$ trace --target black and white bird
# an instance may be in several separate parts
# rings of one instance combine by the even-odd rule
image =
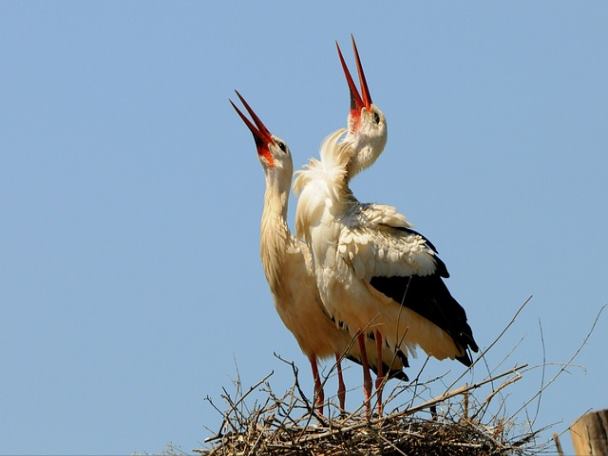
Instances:
[[[386,120],[382,112],[372,103],[356,47],[353,41],[362,94],[358,94],[339,48],[339,55],[351,93],[351,110],[348,117],[348,128],[336,131],[325,140],[320,151],[320,160],[312,160],[295,176],[294,189],[299,196],[296,214],[297,236],[305,240],[311,251],[317,286],[327,313],[336,321],[347,328],[358,340],[364,366],[364,387],[368,414],[370,409],[371,379],[366,368],[366,338],[374,338],[377,352],[388,346],[401,356],[414,353],[419,346],[429,355],[441,360],[448,358],[458,360],[467,366],[471,364],[469,350],[478,351],[464,308],[451,296],[444,282],[449,275],[446,266],[429,240],[411,228],[411,224],[393,206],[359,203],[348,185],[354,175],[370,166],[383,151],[387,135]],[[381,390],[378,390],[378,408],[382,414]],[[376,381],[377,390],[382,384],[382,371]]]
[[[312,259],[307,245],[291,235],[287,222],[288,201],[293,171],[292,159],[290,150],[285,142],[270,132],[242,96],[237,92],[238,97],[253,120],[249,120],[232,101],[229,101],[253,135],[259,160],[264,170],[265,180],[264,204],[261,222],[260,251],[264,272],[274,299],[276,309],[285,326],[291,331],[310,363],[315,384],[315,403],[318,411],[323,414],[324,394],[317,360],[334,356],[337,365],[339,406],[342,412],[345,408],[345,389],[341,365],[342,356],[360,363],[360,351],[347,331],[339,328],[332,322],[325,311],[319,296],[312,268]],[[408,379],[403,372],[403,365],[387,347],[381,354],[380,364],[393,378]]]

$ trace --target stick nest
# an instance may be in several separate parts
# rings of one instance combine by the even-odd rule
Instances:
[[[381,426],[367,426],[351,430],[338,428],[314,427],[275,427],[253,426],[242,433],[225,435],[218,446],[209,451],[200,450],[207,455],[311,455],[409,455],[416,454],[433,456],[454,455],[496,455],[521,453],[520,448],[508,442],[497,440],[493,435],[496,430],[484,428],[472,423],[455,423],[442,420],[434,421],[408,417],[388,416],[383,421]]]
[[[421,398],[420,391],[429,389],[429,385],[418,380],[407,385],[395,387],[385,403],[394,403],[410,391],[410,402],[394,408],[385,416],[368,419],[361,408],[347,416],[340,415],[331,401],[324,407],[329,410],[329,416],[320,416],[299,386],[297,367],[291,363],[294,374],[294,384],[282,397],[275,394],[267,381],[272,373],[245,392],[237,385],[237,393],[234,398],[224,390],[223,398],[229,407],[222,412],[223,418],[220,431],[206,440],[214,445],[209,449],[196,449],[197,453],[207,456],[228,455],[284,456],[289,455],[427,455],[431,456],[488,455],[525,455],[535,453],[533,445],[536,432],[531,430],[514,436],[515,422],[490,412],[490,403],[505,388],[522,378],[519,372],[527,366],[520,366],[495,376],[489,377],[478,383],[449,389],[439,396],[414,404],[416,398]],[[245,405],[245,398],[253,391],[263,392],[263,403],[258,399],[252,407]],[[479,402],[474,393],[484,393],[484,388],[491,391]]]

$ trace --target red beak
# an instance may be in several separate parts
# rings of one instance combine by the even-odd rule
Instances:
[[[371,97],[361,62],[357,48],[355,40],[353,34],[351,37],[354,53],[355,53],[357,69],[360,82],[363,101],[368,111],[371,107],[372,101]]]
[[[254,121],[255,125],[243,114],[231,100],[229,101],[238,114],[253,134],[257,149],[258,149],[258,153],[262,154],[268,150],[268,144],[273,141],[272,135],[257,115],[238,91],[234,90],[242,103]]]
[[[371,109],[372,100],[358,52],[354,38],[351,34],[354,53],[355,53],[357,70],[361,89],[361,96],[359,93],[347,66],[338,43],[336,42],[339,58],[349,87],[351,98],[351,115],[357,119],[360,115],[361,109],[364,107],[369,110]]]
[[[346,64],[340,49],[338,42],[336,42],[336,45],[340,61],[349,87],[351,100],[351,115],[358,115],[360,111],[365,105],[357,89],[350,72]]]

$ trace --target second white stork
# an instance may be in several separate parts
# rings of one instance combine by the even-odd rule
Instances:
[[[349,188],[350,179],[359,171],[371,165],[382,151],[386,138],[386,124],[384,118],[379,119],[373,114],[379,111],[373,106],[355,47],[363,97],[358,95],[340,51],[340,58],[351,92],[351,112],[349,116],[349,129],[340,129],[327,138],[320,149],[321,160],[312,160],[296,177],[294,188],[299,195],[296,217],[297,234],[305,239],[311,250],[319,292],[326,309],[333,319],[346,326],[358,339],[361,352],[365,351],[365,336],[373,337],[378,351],[386,344],[395,350],[414,354],[417,346],[436,359],[457,359],[467,366],[472,363],[467,349],[478,350],[464,310],[449,292],[443,280],[450,275],[432,243],[412,229],[407,219],[391,206],[359,203]],[[364,362],[364,385],[368,414],[371,381]],[[382,413],[381,390],[378,390],[378,409]],[[382,384],[381,371],[375,385],[378,389]]]
[[[360,353],[358,347],[353,345],[349,333],[336,327],[324,311],[317,289],[313,273],[310,254],[306,244],[291,235],[286,220],[289,194],[293,171],[291,153],[285,142],[271,133],[241,95],[237,92],[239,98],[252,118],[253,123],[230,101],[232,105],[253,135],[259,159],[264,170],[266,185],[261,225],[260,252],[266,278],[273,295],[277,311],[284,324],[292,333],[309,360],[313,374],[315,389],[315,403],[319,412],[323,414],[324,394],[318,367],[318,359],[335,356],[338,379],[338,395],[341,412],[345,410],[345,387],[342,374],[341,361],[343,356],[360,363]],[[395,359],[390,350],[384,349],[379,365],[388,370],[392,378],[407,379],[402,370],[402,360]]]

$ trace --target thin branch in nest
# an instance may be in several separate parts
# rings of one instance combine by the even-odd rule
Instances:
[[[417,389],[419,384],[420,378],[422,374],[430,359],[430,356],[427,355],[425,360],[418,372],[412,383],[414,387],[413,394],[409,405],[408,408],[412,406],[416,397],[417,393]]]
[[[542,391],[544,390],[544,386],[546,369],[546,348],[544,338],[543,330],[540,318],[538,321],[540,338],[542,350],[542,369],[541,373],[540,394],[538,395],[538,399],[536,407],[535,415],[531,423],[530,427],[532,428],[535,424],[539,414],[542,396]]]
[[[530,295],[520,306],[517,310],[514,315],[508,323],[498,335],[490,344],[487,348],[483,350],[468,368],[459,376],[450,385],[447,389],[448,390],[452,389],[476,364],[476,363],[486,355],[503,336],[507,331],[515,322],[519,315],[531,300],[533,295]]]
[[[447,392],[418,406],[409,409],[401,414],[410,414],[428,407],[431,405],[439,403],[453,397],[478,388],[488,383],[490,383],[496,380],[512,374],[517,374],[516,381],[517,381],[522,377],[517,373],[528,366],[526,364],[518,366],[500,374],[485,379],[485,380],[469,385],[464,386]]]
[[[505,362],[511,358],[511,357],[521,345],[525,339],[524,335],[518,341],[503,358],[500,362],[499,361],[493,369],[496,370],[500,368]]]
[[[481,406],[471,418],[471,421],[474,421],[481,412],[482,416],[488,408],[490,403],[492,399],[504,389],[508,386],[518,381],[522,378],[521,374],[516,373],[516,375],[508,379],[504,382],[497,388],[490,393],[483,402]]]
[[[318,414],[314,406],[311,405],[309,400],[306,395],[303,391],[300,385],[299,380],[299,370],[293,361],[289,361],[283,358],[278,354],[274,352],[274,356],[278,359],[291,367],[294,378],[294,385],[307,409],[309,414],[309,421],[307,422],[305,427],[308,427],[311,418],[314,417],[321,423],[324,425],[327,425],[325,418]]]
[[[217,433],[213,436],[206,439],[205,442],[207,442],[218,439],[222,437],[222,431],[226,422],[225,418],[227,415],[218,408],[213,402],[211,398],[207,395],[204,399],[224,418]],[[233,432],[238,432],[238,431],[229,420],[228,423],[232,428]]]
[[[208,400],[215,409],[223,415],[223,420],[219,430],[218,435],[205,440],[205,442],[215,440],[222,437],[222,430],[225,424],[229,424],[232,428],[235,433],[238,433],[238,431],[233,424],[229,418],[232,412],[234,412],[237,406],[244,401],[247,396],[258,388],[262,384],[268,380],[274,373],[274,371],[272,371],[268,374],[261,380],[254,385],[250,387],[248,391],[244,394],[231,406],[229,411],[223,413],[212,403],[211,399],[207,396],[206,400]],[[223,389],[227,396],[229,397],[229,394]]]
[[[597,313],[590,329],[579,346],[576,350],[558,372],[545,384],[543,388],[536,393],[517,410],[510,418],[511,419],[517,415],[533,401],[537,397],[556,381],[578,356],[588,341],[592,333],[593,333],[601,315],[608,305],[608,304],[604,304]]]

